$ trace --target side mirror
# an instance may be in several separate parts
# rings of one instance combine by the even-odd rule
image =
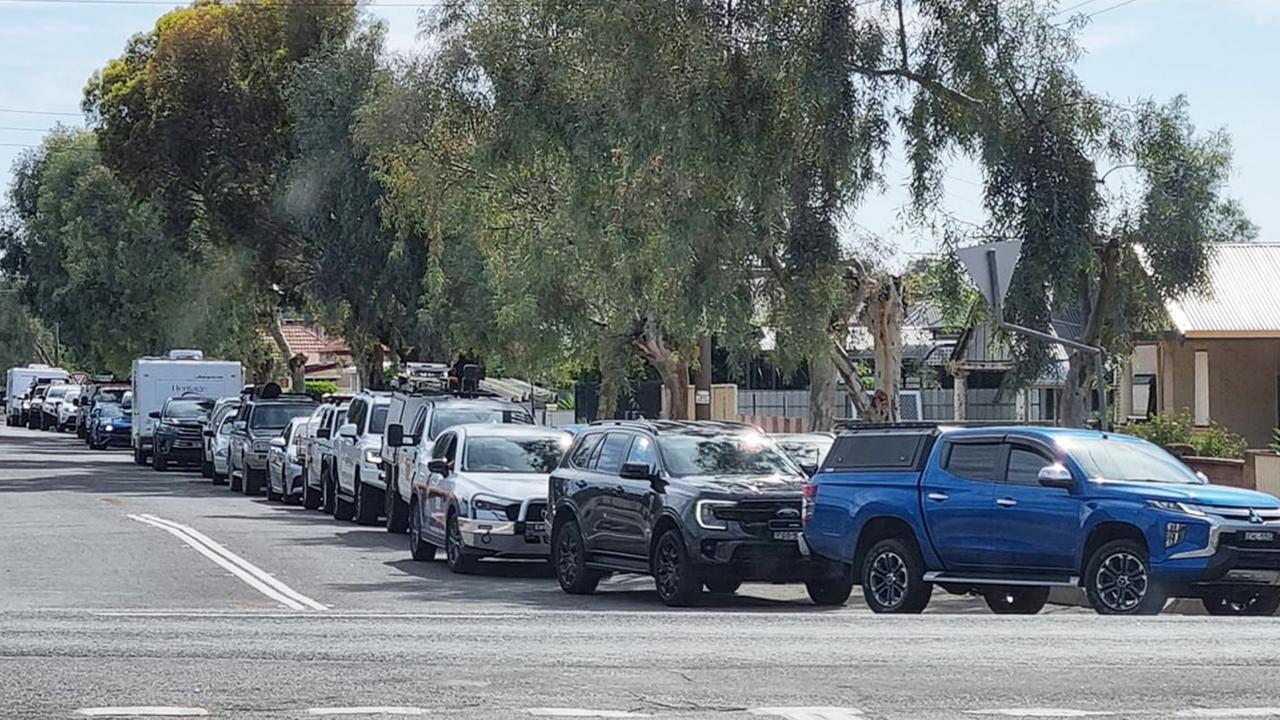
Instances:
[[[239,432],[243,432],[247,431],[247,421],[241,420],[237,420],[233,422],[232,427],[233,431]]]
[[[385,442],[388,447],[399,447],[404,445],[403,425],[396,423],[394,424],[388,424],[385,429]]]
[[[1211,481],[1205,473],[1201,471],[1196,471],[1195,476],[1197,477],[1201,484],[1210,484]]]
[[[1070,490],[1074,488],[1075,484],[1073,479],[1068,469],[1061,464],[1055,463],[1041,469],[1038,474],[1038,480],[1040,485],[1047,487],[1057,488]]]
[[[330,428],[319,428],[316,432],[315,437],[319,439],[330,439]]]
[[[654,478],[655,474],[651,466],[646,463],[632,462],[623,464],[619,472],[619,476],[624,479],[645,480],[650,480]]]
[[[148,417],[152,419],[161,419],[161,411],[152,411],[148,413]]]
[[[449,464],[446,460],[437,458],[438,459],[431,459],[428,463],[428,469],[432,474],[445,475],[449,474],[450,470]]]
[[[283,437],[278,436],[270,439],[269,443],[271,447],[278,448],[285,448],[287,444]]]
[[[348,438],[355,439],[357,435],[356,425],[353,423],[347,423],[338,428],[338,436]]]

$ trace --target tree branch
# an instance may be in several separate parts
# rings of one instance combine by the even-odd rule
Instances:
[[[855,65],[850,68],[853,72],[874,77],[896,77],[909,80],[936,94],[944,96],[959,104],[969,107],[973,107],[980,104],[979,100],[959,90],[950,87],[934,78],[928,77],[904,67],[894,68],[874,68]]]

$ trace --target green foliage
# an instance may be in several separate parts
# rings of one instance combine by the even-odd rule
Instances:
[[[304,392],[309,396],[317,401],[321,400],[323,396],[337,393],[339,389],[335,382],[329,381],[306,380]]]
[[[1195,428],[1190,411],[1184,410],[1153,416],[1146,422],[1133,425],[1129,429],[1130,433],[1163,447],[1179,445],[1189,446],[1193,455],[1205,457],[1228,458],[1242,458],[1248,444],[1242,437],[1215,423],[1210,423],[1207,427]]]
[[[1268,448],[1274,452],[1280,453],[1280,428],[1273,429],[1273,442],[1269,444]]]

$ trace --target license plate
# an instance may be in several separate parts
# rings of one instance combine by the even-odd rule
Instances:
[[[800,532],[796,531],[775,531],[773,534],[773,539],[780,541],[794,541],[798,540]]]
[[[528,537],[543,537],[546,533],[546,524],[543,522],[526,522],[525,527],[525,535]]]
[[[1253,531],[1245,531],[1243,534],[1243,539],[1248,542],[1271,543],[1275,541],[1275,532]]]

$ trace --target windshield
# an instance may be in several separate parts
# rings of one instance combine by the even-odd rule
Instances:
[[[283,429],[292,418],[309,415],[314,409],[313,405],[302,403],[280,403],[278,404],[260,404],[253,409],[249,424],[250,429]]]
[[[384,431],[389,409],[389,405],[379,405],[373,407],[370,419],[368,432],[374,434],[380,434]]]
[[[1166,451],[1149,443],[1100,439],[1073,440],[1066,446],[1071,456],[1088,478],[1102,480],[1183,484],[1202,484],[1201,480],[1181,461]]]
[[[524,410],[513,409],[454,406],[445,406],[437,409],[433,415],[428,433],[429,439],[434,439],[440,432],[455,425],[481,423],[501,424],[505,422],[512,424],[532,424],[532,419]]]
[[[673,476],[722,475],[746,475],[797,474],[798,470],[772,441],[756,433],[742,433],[710,436],[672,435],[659,436],[658,442],[668,471]]]
[[[98,403],[119,403],[123,401],[128,393],[128,391],[123,389],[104,389],[99,391],[94,400]]]
[[[794,460],[798,463],[820,465],[833,445],[833,440],[778,440],[777,445]]]
[[[172,400],[167,404],[163,413],[164,417],[178,419],[194,419],[202,417],[208,412],[207,401],[200,399],[184,399],[182,400]]]
[[[113,419],[125,417],[124,409],[120,404],[112,403],[101,403],[97,406],[99,417],[105,419]]]
[[[502,473],[550,473],[559,463],[567,444],[567,438],[554,437],[532,438],[522,438],[493,436],[487,437],[468,437],[465,448],[463,468],[468,471]]]
[[[69,390],[65,387],[54,387],[49,390],[46,396],[46,399],[58,399],[64,397]]]

